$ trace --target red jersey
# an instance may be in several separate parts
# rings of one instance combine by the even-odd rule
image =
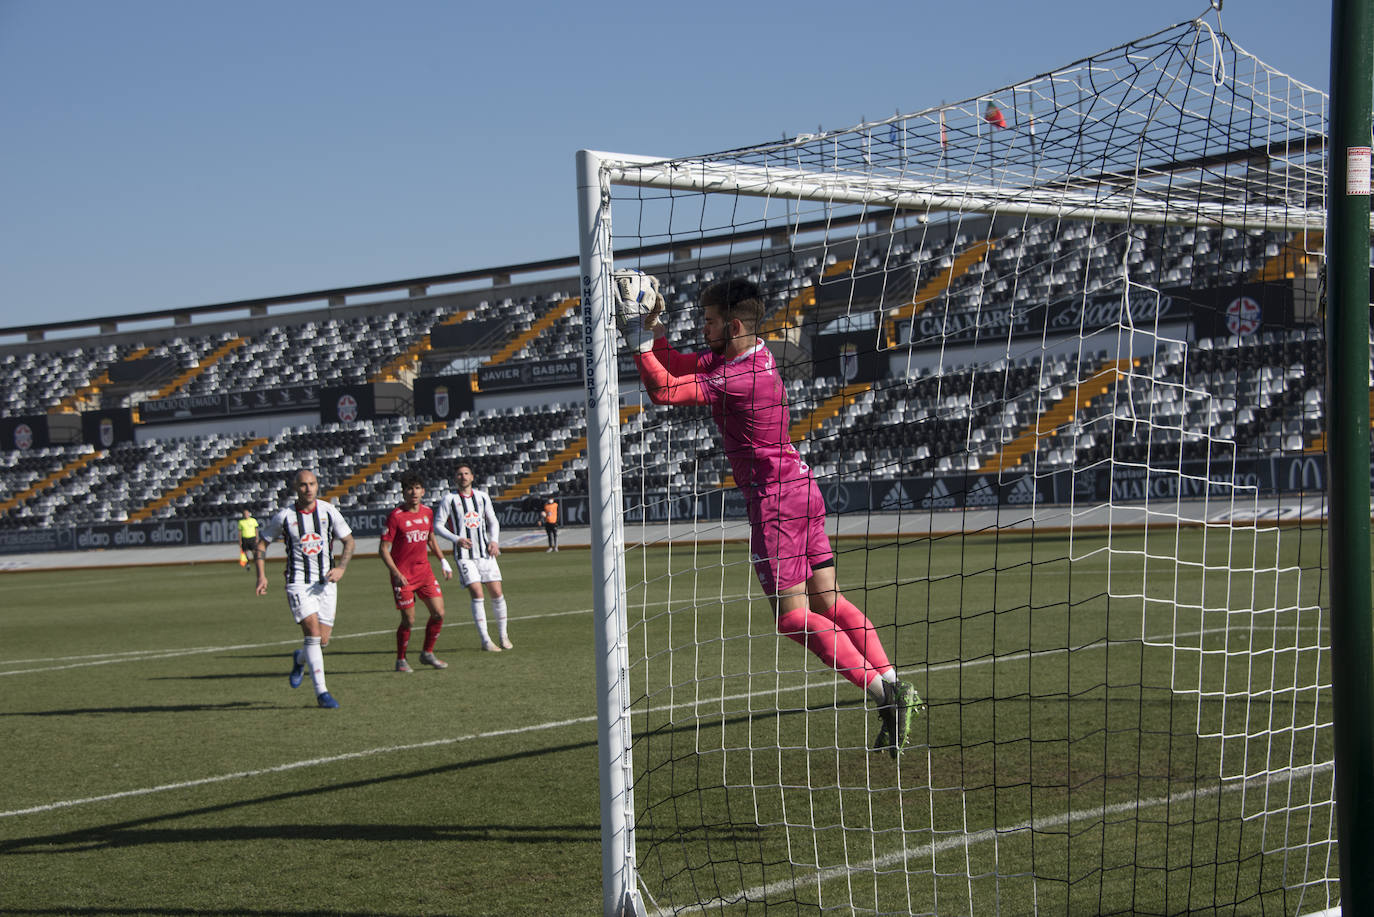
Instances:
[[[412,570],[422,570],[432,578],[432,571],[428,563],[429,538],[433,528],[433,511],[422,504],[413,513],[400,506],[389,512],[380,540],[391,544],[391,555],[398,568],[405,574]]]

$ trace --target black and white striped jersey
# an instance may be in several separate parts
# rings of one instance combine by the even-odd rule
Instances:
[[[434,529],[435,534],[454,542],[454,557],[459,560],[491,558],[490,545],[499,541],[500,527],[488,494],[481,489],[474,489],[466,496],[455,491],[447,494],[438,508]],[[471,542],[470,548],[462,548],[457,545],[458,538],[468,538]]]
[[[332,564],[333,541],[351,535],[351,529],[336,507],[322,500],[316,500],[313,507],[303,511],[292,504],[277,511],[262,527],[260,537],[269,544],[281,538],[285,541],[287,551],[286,582],[306,584],[323,581]]]

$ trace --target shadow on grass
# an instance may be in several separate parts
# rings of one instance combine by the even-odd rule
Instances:
[[[391,913],[370,908],[365,911],[350,911],[334,909],[323,910],[243,908],[226,909],[185,907],[166,908],[141,906],[125,908],[103,906],[99,907],[69,907],[29,909],[23,908],[6,908],[4,914],[26,917],[63,917],[89,915],[164,915],[168,917],[181,917],[186,914],[195,917],[404,917],[399,913]]]
[[[520,760],[594,748],[596,741],[585,741],[455,763],[372,778],[345,781],[306,789],[272,794],[144,818],[37,837],[21,838],[0,842],[0,855],[21,853],[46,854],[135,847],[151,844],[171,844],[264,839],[370,840],[501,840],[503,835],[515,842],[550,842],[588,840],[599,836],[600,826],[595,820],[579,826],[529,826],[524,828],[509,825],[449,826],[422,826],[411,823],[392,825],[302,825],[298,824],[172,829],[151,827],[159,823],[216,814],[254,806],[314,797],[395,782],[415,780]]]
[[[214,711],[255,711],[280,709],[280,705],[251,701],[238,701],[215,704],[192,704],[146,705],[115,707],[93,707],[35,711],[19,711],[0,713],[0,717],[49,717],[62,716],[155,713],[207,712]]]
[[[199,844],[218,841],[237,842],[268,839],[293,840],[414,841],[549,843],[594,841],[600,837],[600,824],[595,819],[580,825],[520,825],[498,824],[431,826],[406,824],[274,825],[210,827],[176,829],[152,827],[161,823],[310,797],[322,798],[332,793],[461,772],[471,769],[596,748],[594,740],[570,743],[364,779],[344,781],[301,790],[271,794],[73,831],[0,841],[0,855],[45,855],[140,847],[153,844]],[[806,714],[809,708],[794,708],[727,718],[730,725],[766,717],[782,717]],[[659,737],[668,732],[694,734],[698,727],[693,723],[654,730]],[[239,912],[202,911],[194,913],[235,913]],[[834,709],[829,705],[819,705],[814,709]]]
[[[395,654],[394,643],[377,649],[360,649],[350,650],[331,646],[323,648],[325,658],[349,656],[373,656],[393,658]],[[292,655],[292,650],[288,648],[284,650],[265,653],[227,653],[220,658],[241,660],[266,659],[283,661],[288,668]],[[444,652],[441,648],[435,652]],[[412,649],[412,655],[416,650]]]

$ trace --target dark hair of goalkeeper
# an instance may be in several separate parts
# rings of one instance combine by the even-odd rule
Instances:
[[[703,309],[710,307],[715,309],[724,321],[739,320],[747,333],[755,333],[764,320],[765,306],[761,291],[755,283],[743,278],[728,278],[712,284],[703,290],[698,301]]]

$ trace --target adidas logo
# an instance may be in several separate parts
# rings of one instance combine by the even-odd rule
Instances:
[[[947,485],[943,479],[937,479],[931,489],[921,500],[921,506],[928,509],[941,508],[955,508],[956,502]]]
[[[1036,487],[1033,478],[1029,475],[1023,475],[1013,484],[1007,494],[1006,500],[1008,504],[1017,505],[1034,504],[1043,501],[1043,496]]]
[[[986,477],[980,477],[974,485],[967,493],[965,499],[965,505],[970,507],[975,506],[996,506],[1000,502],[996,491],[989,483]]]
[[[880,510],[892,510],[912,507],[914,502],[902,483],[898,481],[890,488],[880,502]]]

